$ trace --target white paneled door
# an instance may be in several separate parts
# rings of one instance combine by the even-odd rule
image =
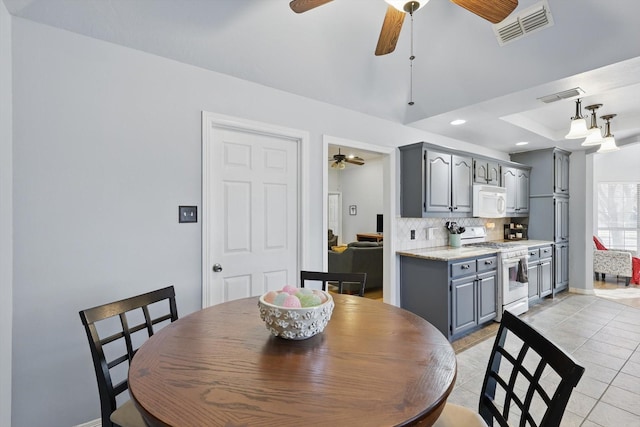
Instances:
[[[203,307],[245,297],[259,295],[269,290],[277,289],[288,283],[297,284],[298,240],[298,142],[290,137],[259,133],[249,129],[218,127],[213,125],[204,138],[206,162],[203,185],[203,212],[203,239],[208,239],[203,244],[204,278]]]

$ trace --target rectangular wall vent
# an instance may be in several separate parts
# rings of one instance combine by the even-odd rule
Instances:
[[[535,5],[524,10],[514,17],[510,17],[497,24],[492,26],[498,40],[499,45],[503,46],[536,31],[546,28],[553,25],[553,19],[550,12],[547,0],[543,0]]]
[[[567,99],[583,95],[585,92],[581,88],[577,87],[571,89],[552,94],[541,97],[537,99],[545,103],[550,103],[565,99]]]

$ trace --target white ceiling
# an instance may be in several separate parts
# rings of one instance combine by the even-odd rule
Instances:
[[[432,0],[414,15],[414,106],[408,106],[409,88],[410,21],[407,17],[395,52],[378,58],[373,54],[387,5],[383,0],[337,0],[300,15],[291,11],[287,0],[2,0],[13,15],[187,63],[407,125],[506,152],[517,151],[514,142],[528,141],[527,150],[557,145],[571,150],[580,149],[580,141],[564,139],[575,105],[572,98],[545,105],[538,97],[575,87],[584,89],[583,105],[604,103],[597,115],[617,113],[610,127],[620,145],[640,141],[640,25],[636,24],[640,9],[638,0],[547,0],[555,24],[500,48],[490,23],[446,0]],[[538,2],[534,0],[521,0],[515,15]],[[455,127],[448,123],[455,118],[466,118],[467,124]]]

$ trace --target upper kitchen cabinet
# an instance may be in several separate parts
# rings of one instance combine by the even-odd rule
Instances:
[[[530,184],[530,209],[528,225],[528,237],[532,239],[549,240],[554,242],[554,293],[566,289],[569,281],[569,152],[556,148],[519,153],[511,155],[512,160],[532,166]]]
[[[474,178],[473,182],[479,184],[500,186],[500,164],[496,161],[489,161],[485,159],[474,159],[473,162],[474,174]]]
[[[562,195],[569,196],[569,160],[570,152],[557,148],[545,149],[511,154],[512,160],[532,167],[532,177],[530,185],[530,196],[541,196]]]
[[[569,195],[569,157],[570,153],[559,150],[555,150],[554,153],[554,192]]]
[[[401,159],[401,216],[406,217],[470,216],[472,209],[473,162],[471,157],[464,156],[424,143],[419,143],[400,147]]]
[[[511,217],[522,216],[528,216],[529,212],[530,174],[530,170],[526,168],[507,166],[503,165],[501,169],[501,180],[502,184],[506,189],[506,214]]]

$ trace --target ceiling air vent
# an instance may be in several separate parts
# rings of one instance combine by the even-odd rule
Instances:
[[[563,99],[567,99],[582,95],[586,92],[579,87],[578,87],[552,94],[541,97],[537,99],[545,103],[550,103],[558,101]]]
[[[524,10],[514,17],[510,17],[497,24],[493,25],[493,30],[497,37],[500,46],[507,44],[531,33],[553,25],[553,20],[548,5],[547,0],[543,0],[535,5]]]

